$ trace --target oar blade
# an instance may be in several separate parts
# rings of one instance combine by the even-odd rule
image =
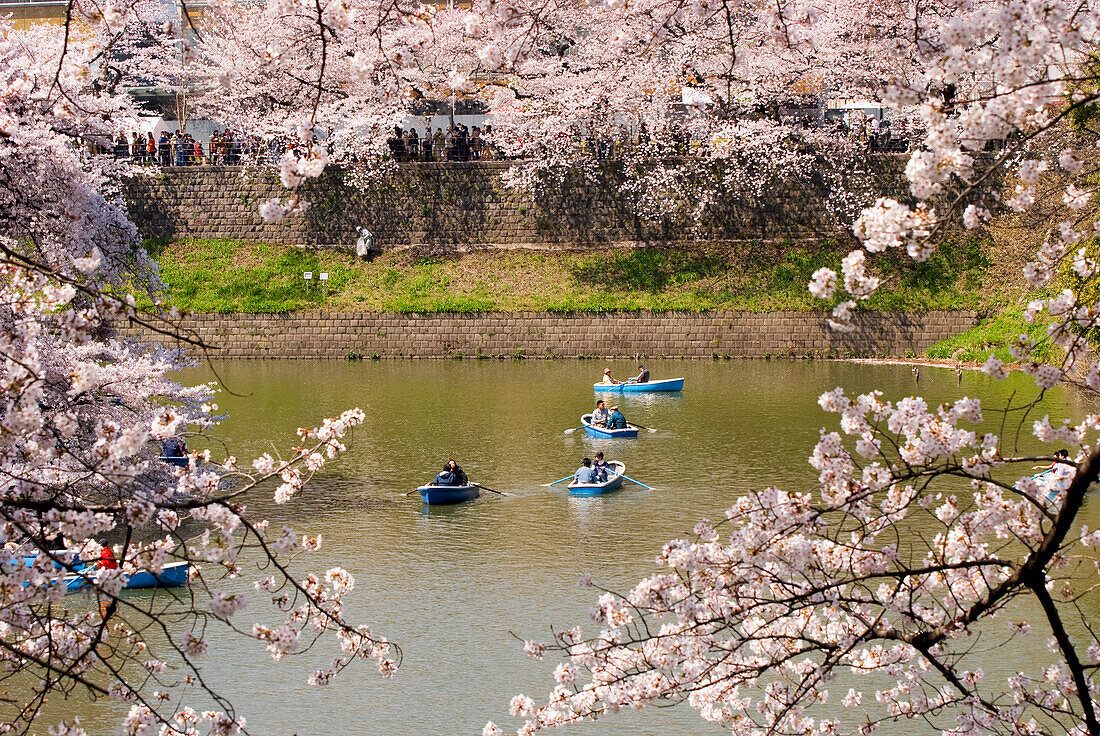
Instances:
[[[470,484],[482,490],[508,497],[515,497],[515,494],[509,493],[486,487],[482,485],[475,483]]]

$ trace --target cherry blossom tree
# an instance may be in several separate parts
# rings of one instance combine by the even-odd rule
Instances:
[[[1094,184],[1096,134],[1088,128],[1096,105],[1097,7],[1090,3],[1055,2],[963,2],[913,6],[886,34],[906,47],[907,68],[880,91],[895,108],[917,108],[928,133],[906,166],[912,199],[880,199],[854,223],[862,247],[845,257],[841,274],[826,268],[813,275],[810,292],[834,303],[831,324],[849,330],[854,311],[884,283],[873,267],[877,254],[900,248],[918,262],[932,256],[948,227],[977,228],[999,214],[1028,211],[1042,191],[1058,191],[1059,206],[1043,210],[1056,218],[1023,274],[1035,291],[1024,318],[1047,325],[1044,341],[1023,336],[1010,348],[1018,367],[1035,378],[1035,392],[994,408],[966,396],[934,407],[918,396],[887,402],[878,391],[851,397],[839,388],[821,395],[821,408],[840,416],[839,430],[824,430],[809,460],[820,476],[813,490],[762,489],[739,498],[718,523],[700,522],[691,537],[666,543],[657,558],[661,570],[622,594],[603,589],[591,612],[600,632],[588,636],[580,626],[560,631],[549,645],[531,641],[524,648],[537,659],[556,649],[565,655],[546,701],[516,695],[509,708],[524,734],[664,701],[683,701],[735,734],[868,734],[910,719],[946,734],[1098,734],[1100,641],[1087,603],[1095,588],[1097,535],[1079,519],[1086,492],[1100,479],[1099,416],[1059,420],[1035,414],[1045,391],[1059,385],[1086,392],[1100,391],[1100,365],[1092,353],[1097,316]],[[1027,635],[1042,637],[1049,655],[1018,663],[1009,675],[987,673],[993,653]],[[1020,432],[1031,430],[1031,443],[1070,447],[1069,458],[1021,449]],[[1009,368],[992,355],[981,370],[993,379],[1004,379]],[[1049,472],[1032,478],[1035,462],[1051,463]],[[1040,346],[1058,357],[1041,360]],[[492,722],[484,734],[502,733]]]
[[[320,686],[356,660],[370,660],[385,677],[395,669],[400,651],[365,627],[345,620],[342,604],[355,582],[343,568],[301,575],[295,559],[319,548],[322,540],[249,516],[245,504],[251,493],[272,492],[277,503],[291,502],[316,472],[345,449],[341,439],[364,418],[357,408],[299,431],[296,446],[243,463],[192,453],[181,469],[160,461],[160,442],[207,429],[217,421],[211,386],[183,387],[170,374],[188,362],[180,353],[114,337],[115,326],[130,321],[203,347],[175,328],[176,315],[159,308],[137,309],[139,299],[157,305],[163,289],[118,196],[118,166],[93,153],[136,113],[132,102],[95,81],[112,21],[124,26],[128,6],[91,10],[70,5],[71,27],[20,32],[0,24],[0,381],[0,668],[15,709],[5,709],[0,731],[31,732],[46,698],[80,691],[133,703],[124,727],[132,734],[164,733],[237,733],[245,717],[205,685],[196,664],[207,651],[211,627],[226,627],[254,640],[276,660],[333,640],[332,660],[310,678]],[[120,597],[127,580],[139,572],[160,573],[172,562],[190,566],[188,594],[169,616],[161,600]],[[99,605],[71,607],[58,605],[70,586]],[[51,726],[51,733],[81,734],[79,723]],[[76,15],[85,23],[103,23],[100,34],[77,30]],[[218,704],[215,710],[195,711],[187,698]],[[252,623],[242,621],[249,596],[254,597]]]
[[[493,116],[492,146],[506,156],[518,158],[508,184],[533,190],[572,175],[593,176],[595,155],[616,151],[637,194],[639,212],[660,211],[675,200],[676,181],[700,181],[699,161],[648,163],[689,149],[688,140],[726,170],[697,201],[704,204],[732,193],[748,170],[797,172],[813,161],[813,153],[827,160],[853,157],[857,151],[846,141],[779,120],[778,103],[819,100],[827,88],[858,94],[881,89],[890,79],[909,79],[917,65],[915,43],[908,39],[904,8],[890,3],[804,5],[799,3],[707,2],[574,3],[555,0],[474,3],[470,8],[339,0],[319,3],[213,4],[200,51],[209,66],[207,90],[196,104],[262,134],[288,133],[298,149],[279,163],[281,179],[292,190],[322,171],[332,157],[313,141],[318,131],[334,131],[343,145],[336,159],[377,158],[392,127],[408,117],[420,99],[474,98],[491,110],[513,104],[514,114]],[[271,222],[301,208],[301,198],[293,193],[287,201],[266,202],[262,214]],[[760,177],[750,176],[751,186],[767,187]]]
[[[912,197],[879,200],[854,223],[862,248],[814,276],[811,292],[831,302],[838,330],[881,284],[873,259],[891,248],[927,260],[948,226],[978,227],[1002,211],[1027,211],[1042,188],[1058,187],[1065,212],[1024,272],[1038,292],[1025,315],[1050,322],[1046,340],[1060,351],[1057,362],[1040,361],[1029,338],[1013,346],[1014,356],[1037,383],[1036,394],[993,409],[965,396],[936,408],[917,397],[887,403],[878,392],[852,397],[838,389],[822,395],[821,408],[840,415],[839,431],[824,431],[811,459],[820,483],[810,492],[768,488],[739,498],[723,519],[661,549],[660,571],[622,595],[603,590],[592,611],[600,633],[568,628],[549,646],[529,641],[529,654],[565,653],[544,705],[521,694],[510,704],[522,734],[667,700],[682,700],[735,733],[867,733],[902,719],[921,718],[948,733],[1100,733],[1093,678],[1100,647],[1082,601],[1093,585],[1095,534],[1079,524],[1083,496],[1100,472],[1093,414],[1067,422],[1032,416],[1042,392],[1060,384],[1100,391],[1100,364],[1087,356],[1095,319],[1091,134],[1086,123],[1100,94],[1096,77],[1097,7],[1063,0],[945,0],[929,3],[667,0],[587,4],[549,0],[486,0],[461,9],[368,0],[275,0],[258,5],[214,2],[188,40],[167,28],[197,74],[195,104],[259,130],[290,132],[298,146],[278,163],[283,184],[293,191],[330,163],[316,133],[325,127],[375,136],[405,115],[414,96],[477,95],[490,104],[521,101],[524,113],[501,125],[500,146],[563,166],[585,159],[588,138],[647,127],[643,157],[667,152],[677,123],[735,168],[723,186],[760,186],[777,166],[760,160],[773,151],[799,167],[812,165],[796,133],[773,113],[779,103],[813,89],[869,92],[902,111],[917,111],[927,135],[906,166]],[[372,659],[383,676],[393,673],[399,652],[384,639],[344,619],[341,604],[354,583],[344,570],[297,576],[290,563],[321,543],[247,515],[247,494],[271,485],[278,503],[292,502],[363,417],[356,409],[300,432],[296,447],[247,462],[198,456],[176,471],[158,461],[155,443],[216,422],[209,387],[184,388],[168,377],[182,356],[112,338],[111,326],[127,320],[177,334],[170,311],[137,309],[138,297],[157,305],[161,288],[112,187],[118,168],[81,153],[138,112],[111,82],[112,51],[149,22],[140,4],[70,2],[64,28],[19,33],[5,26],[0,41],[0,345],[0,480],[0,616],[5,674],[35,673],[37,682],[10,726],[27,731],[48,695],[78,689],[131,701],[128,732],[237,732],[242,716],[205,686],[193,663],[207,651],[206,627],[223,625],[259,641],[276,660],[335,637],[339,652],[310,681],[321,686],[356,659]],[[191,603],[172,625],[119,594],[127,576],[179,560],[193,563]],[[981,670],[987,648],[1031,634],[1049,639],[1050,659],[997,679]],[[702,173],[638,166],[638,202],[654,212]],[[70,577],[83,571],[97,607],[66,615],[53,607]],[[1017,428],[1074,451],[1065,461],[1018,448]],[[306,204],[296,193],[260,207],[274,221]],[[190,688],[218,701],[221,711],[200,714],[180,702]],[[83,562],[103,554],[104,541],[120,565],[90,572]],[[1032,480],[1023,469],[1040,459],[1055,463],[1046,481]],[[248,583],[265,608],[243,625]],[[208,525],[200,538],[184,540],[184,515]],[[155,64],[136,55],[128,74],[152,73]],[[259,561],[263,576],[243,581],[245,560]],[[1002,379],[1007,367],[990,357],[984,372]],[[679,96],[685,118],[669,112]]]

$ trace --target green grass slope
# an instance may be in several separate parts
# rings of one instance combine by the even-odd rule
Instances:
[[[389,252],[367,262],[344,253],[221,240],[148,241],[147,248],[160,265],[162,278],[169,288],[169,303],[186,311],[226,313],[277,313],[300,310],[422,312],[533,311],[582,312],[630,311],[811,310],[831,306],[814,299],[805,288],[813,272],[824,265],[838,269],[845,249],[829,242],[814,250],[781,245],[749,245],[732,249],[685,247],[589,252],[485,251],[445,257]],[[996,301],[983,293],[982,275],[988,263],[984,241],[971,239],[943,246],[928,263],[914,265],[901,258],[879,258],[874,266],[886,285],[866,306],[872,309],[972,309],[992,306]],[[320,289],[318,273],[329,273],[327,292]],[[302,273],[312,271],[315,279],[307,292]]]

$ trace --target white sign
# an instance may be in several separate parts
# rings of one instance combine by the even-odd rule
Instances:
[[[304,272],[303,277],[304,275],[304,279],[308,280],[312,280],[313,276],[312,272]]]
[[[319,275],[320,280],[325,281],[327,281],[330,275],[326,272],[321,272]]]

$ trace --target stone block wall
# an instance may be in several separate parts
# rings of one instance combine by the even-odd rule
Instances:
[[[209,354],[215,358],[344,358],[350,354],[370,358],[450,358],[501,357],[520,358],[631,357],[726,357],[892,355],[919,354],[937,342],[975,327],[981,317],[976,311],[859,313],[853,333],[837,333],[827,327],[824,313],[793,312],[644,313],[568,314],[544,313],[397,314],[389,313],[299,313],[283,315],[197,314],[183,321],[183,330],[215,348]],[[171,344],[171,338],[143,333],[140,328],[127,327],[121,332]]]
[[[513,164],[508,162],[403,163],[359,189],[345,183],[350,174],[335,168],[303,187],[301,196],[312,204],[304,214],[277,225],[264,224],[258,213],[258,204],[270,198],[287,196],[273,171],[232,167],[188,167],[159,169],[124,183],[124,194],[130,214],[145,237],[224,238],[302,246],[351,247],[356,241],[356,225],[371,230],[378,250],[411,247],[443,252],[492,247],[583,248],[647,244],[706,242],[712,244],[753,241],[808,240],[845,236],[850,222],[836,207],[838,188],[863,190],[862,203],[870,202],[870,193],[904,196],[903,156],[877,155],[842,164],[823,160],[813,174],[796,176],[737,194],[720,195],[698,220],[692,215],[694,195],[684,190],[669,199],[675,204],[653,220],[638,216],[637,190],[623,185],[628,178],[620,164],[609,163],[585,175],[577,171],[540,188],[536,196],[506,187],[502,177]],[[689,180],[721,180],[720,172],[697,168]],[[650,166],[696,165],[698,161],[651,161]]]

